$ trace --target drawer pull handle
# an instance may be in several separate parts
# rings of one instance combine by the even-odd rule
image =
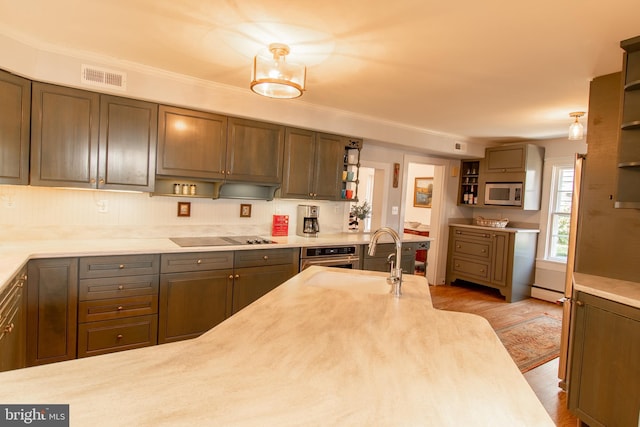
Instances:
[[[125,308],[122,306],[118,306],[117,309],[119,311],[123,310]]]
[[[123,335],[122,334],[118,334],[116,338],[118,339],[116,340],[121,340],[123,339]]]
[[[124,285],[118,285],[118,290],[123,290],[124,289]]]
[[[124,264],[120,264],[119,267],[119,269],[124,269],[125,267],[125,265]]]
[[[197,261],[197,264],[201,264],[202,262],[201,258],[200,260],[199,258]]]
[[[6,325],[4,331],[4,332],[8,334],[12,333],[13,330],[15,326],[14,323],[9,323],[11,324]]]

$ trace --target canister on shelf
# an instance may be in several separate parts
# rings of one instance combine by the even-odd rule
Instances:
[[[183,184],[182,187],[182,194],[184,195],[188,195],[189,193],[189,186],[187,184]]]
[[[180,194],[181,190],[181,188],[180,184],[176,183],[173,186],[173,190],[174,194]]]

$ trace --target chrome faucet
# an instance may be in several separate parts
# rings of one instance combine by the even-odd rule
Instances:
[[[382,227],[375,231],[372,236],[368,248],[368,252],[371,256],[375,255],[376,245],[381,235],[385,233],[389,234],[393,239],[396,247],[395,260],[395,267],[390,255],[388,259],[391,265],[390,271],[390,275],[387,279],[387,281],[392,287],[391,293],[396,297],[400,297],[401,295],[402,274],[401,261],[401,245],[402,245],[400,237],[394,229],[387,227]]]

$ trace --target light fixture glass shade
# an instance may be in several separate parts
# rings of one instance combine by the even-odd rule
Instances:
[[[570,125],[569,129],[568,140],[582,140],[584,137],[584,129],[583,125],[579,122],[579,118],[586,114],[583,112],[573,112],[575,113],[570,113],[570,117],[574,117],[575,121]]]
[[[306,73],[306,68],[303,64],[291,63],[286,61],[286,56],[289,52],[288,46],[281,44],[272,44],[268,47],[272,55],[265,54],[257,55],[254,59],[252,71],[251,90],[260,95],[273,98],[287,99],[296,98],[302,95],[305,89]]]

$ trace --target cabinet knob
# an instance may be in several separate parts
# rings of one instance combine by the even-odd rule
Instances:
[[[481,252],[482,253],[486,253],[486,249],[482,249]]]
[[[234,279],[239,279],[240,278],[239,274],[236,274],[234,277]]]
[[[580,307],[584,306],[584,303],[582,301],[578,300],[575,301],[576,305],[576,306]]]
[[[122,306],[118,306],[117,309],[119,311],[123,310],[125,308]]]
[[[202,262],[201,258],[200,260],[199,258],[196,262],[197,264],[201,264]]]
[[[102,176],[99,180],[99,184],[102,185],[105,183],[104,177],[103,179]]]
[[[124,285],[118,285],[118,290],[123,290],[124,289]]]
[[[4,331],[4,332],[8,334],[12,333],[13,330],[15,326],[14,323],[9,323],[11,324],[6,325]]]
[[[460,267],[460,264],[455,264],[455,267]]]
[[[264,260],[268,260],[270,258],[266,255],[264,256],[263,257]]]
[[[90,182],[91,184],[95,184],[96,181],[95,178],[90,178]]]
[[[117,340],[121,340],[123,339],[123,335],[122,334],[118,334],[116,337]]]
[[[480,269],[480,272],[483,273],[486,271],[484,269]]]
[[[457,234],[459,235],[463,233],[460,231],[456,231],[456,235]]]
[[[125,265],[124,264],[120,264],[119,267],[119,269],[124,269],[125,267]]]
[[[461,245],[456,245],[456,248],[461,248]]]
[[[229,275],[228,278],[228,279],[233,280],[233,275]]]

